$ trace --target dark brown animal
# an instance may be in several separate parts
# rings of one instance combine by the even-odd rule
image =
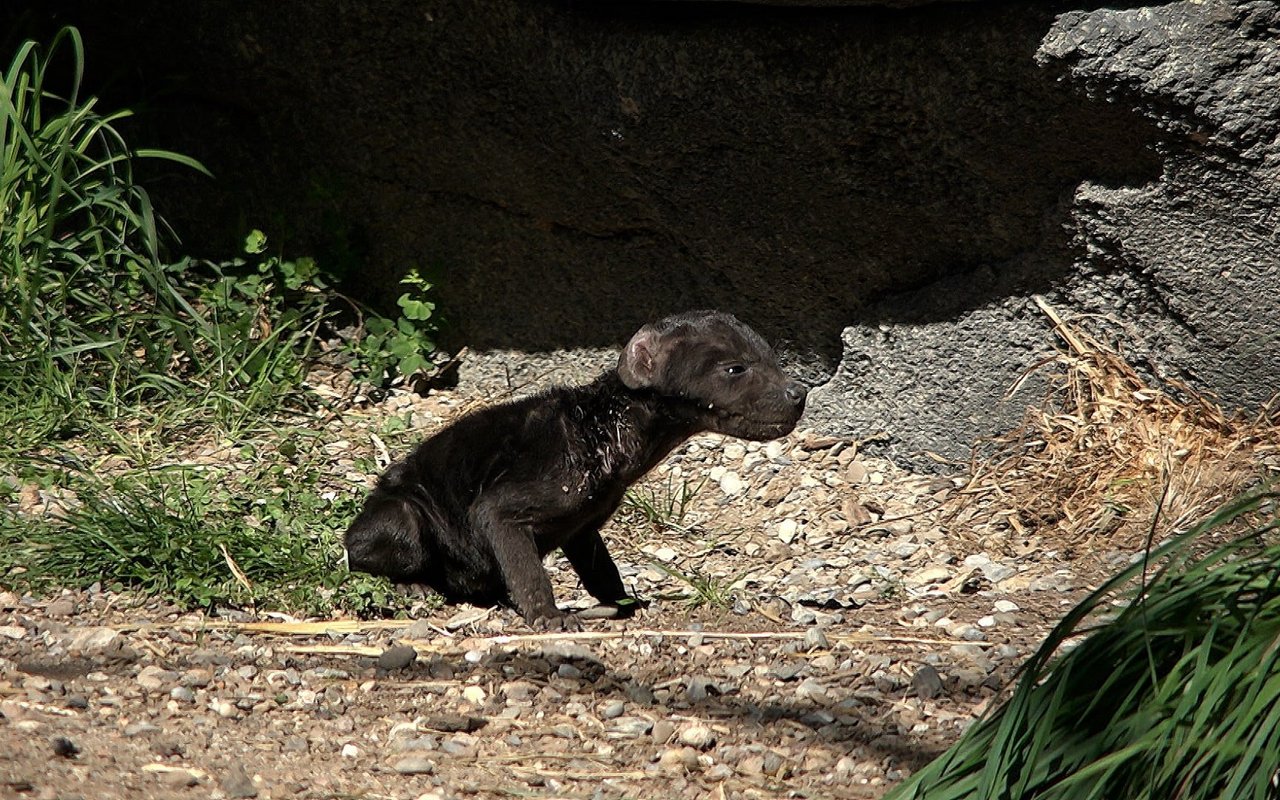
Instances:
[[[669,317],[638,330],[621,353],[617,367],[586,386],[559,388],[469,414],[422,442],[408,457],[389,467],[345,536],[350,568],[388,577],[398,582],[428,584],[449,599],[485,603],[510,601],[531,625],[556,628],[577,627],[577,618],[559,612],[541,558],[560,547],[587,590],[603,604],[632,605],[599,531],[622,501],[626,489],[690,436],[707,430],[752,440],[768,440],[791,432],[803,411],[807,390],[783,374],[769,346],[759,335],[728,313],[697,311]]]

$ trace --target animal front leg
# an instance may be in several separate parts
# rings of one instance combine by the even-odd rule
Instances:
[[[581,625],[577,618],[563,613],[557,608],[552,587],[531,534],[519,525],[504,521],[498,512],[488,509],[474,515],[475,526],[489,543],[510,599],[524,619],[535,627],[556,630],[579,630]]]
[[[610,556],[598,530],[594,529],[579,534],[563,544],[562,549],[587,591],[603,604],[614,606],[618,609],[618,616],[630,616],[641,603],[628,595],[615,563]]]

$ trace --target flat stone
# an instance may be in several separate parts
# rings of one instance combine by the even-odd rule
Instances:
[[[136,737],[142,735],[160,732],[161,728],[148,722],[138,722],[127,725],[122,733],[127,737]]]
[[[858,485],[864,483],[867,479],[868,475],[868,471],[865,465],[861,461],[855,460],[849,462],[845,469],[844,477],[847,482],[852,485]]]
[[[67,645],[67,649],[72,652],[91,653],[102,651],[114,643],[120,636],[119,632],[111,628],[99,627],[93,627],[75,630],[71,632]]]
[[[611,721],[607,731],[611,736],[618,738],[636,738],[644,735],[650,731],[652,726],[649,720],[639,717],[618,717]]]
[[[155,665],[148,665],[141,670],[136,679],[139,686],[150,691],[155,691],[178,682],[179,676],[178,672],[167,670]]]
[[[77,605],[74,600],[68,597],[61,597],[53,601],[47,606],[46,611],[49,615],[59,617],[66,617],[75,616],[77,609]]]
[[[943,582],[951,577],[951,572],[948,568],[941,566],[931,566],[918,571],[905,578],[906,583],[913,586],[923,586]]]
[[[393,768],[397,773],[407,775],[426,774],[430,774],[434,773],[436,766],[434,761],[424,756],[418,755],[409,755],[398,760],[394,763]]]
[[[417,620],[404,629],[399,632],[399,637],[411,640],[420,640],[429,639],[436,635],[436,631],[432,625],[428,620]]]
[[[1017,574],[1017,570],[1013,567],[1006,565],[993,562],[986,565],[981,568],[984,577],[993,584],[997,584],[1010,578]]]

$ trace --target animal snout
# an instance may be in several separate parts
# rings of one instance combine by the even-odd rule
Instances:
[[[787,400],[796,405],[802,404],[806,399],[808,388],[802,384],[793,380],[786,387],[784,392]]]

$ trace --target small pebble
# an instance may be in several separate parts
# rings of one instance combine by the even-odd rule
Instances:
[[[827,690],[822,684],[812,678],[808,678],[801,682],[795,691],[797,696],[818,703],[822,703],[826,701],[827,697]]]
[[[706,750],[714,746],[716,739],[715,733],[707,727],[699,725],[695,725],[681,731],[679,738],[680,743],[699,750]]]
[[[136,679],[137,683],[144,689],[151,691],[158,690],[170,684],[177,682],[178,678],[178,673],[153,665],[148,665],[141,670]]]
[[[77,608],[76,603],[71,598],[63,597],[55,600],[49,604],[46,610],[49,615],[57,617],[67,617],[75,615]]]
[[[220,784],[222,790],[229,798],[256,798],[259,790],[241,762],[235,762],[229,767]]]
[[[613,721],[608,730],[611,736],[626,738],[638,738],[651,730],[651,723],[646,719],[639,717],[619,717]]]
[[[675,732],[675,726],[670,720],[659,720],[653,724],[651,732],[651,737],[656,744],[664,744],[670,740]]]
[[[615,700],[604,705],[600,710],[601,716],[606,719],[614,719],[622,715],[625,710],[625,703],[620,700]]]
[[[678,552],[673,548],[663,546],[665,547],[660,547],[653,551],[653,556],[659,560],[665,562],[672,562],[678,558]]]
[[[153,724],[146,722],[138,722],[126,726],[123,732],[126,737],[136,737],[141,735],[159,732],[162,729]]]
[[[810,651],[815,650],[824,650],[829,649],[830,644],[821,626],[815,626],[808,629],[805,634],[804,644],[805,649]]]
[[[430,759],[420,755],[412,755],[402,758],[394,763],[393,768],[397,773],[406,775],[425,774],[430,774],[434,773],[436,767],[435,762]]]
[[[740,476],[734,471],[728,471],[719,479],[719,485],[722,492],[727,496],[735,496],[741,493],[744,487],[744,483]]]
[[[920,667],[912,678],[911,685],[916,695],[923,699],[933,699],[943,694],[944,686],[940,674],[933,666],[926,664]]]
[[[990,563],[981,567],[984,577],[993,584],[999,583],[1017,574],[1017,570],[1010,566],[994,563]]]
[[[675,772],[688,772],[697,770],[699,765],[697,751],[690,747],[670,748],[663,751],[658,760],[659,765],[665,770]]]
[[[168,787],[177,788],[184,788],[198,785],[200,781],[199,776],[194,772],[184,769],[173,769],[165,770],[158,773],[158,777],[161,783]]]
[[[798,529],[798,523],[793,519],[784,519],[778,523],[777,530],[777,535],[780,540],[787,544],[792,543],[796,536]]]
[[[409,667],[417,659],[417,650],[411,646],[400,644],[385,649],[380,655],[377,662],[378,668],[385,671],[394,671]]]
[[[434,628],[428,620],[417,620],[406,628],[399,632],[398,636],[407,639],[415,640],[428,639],[433,637],[437,634]]]

